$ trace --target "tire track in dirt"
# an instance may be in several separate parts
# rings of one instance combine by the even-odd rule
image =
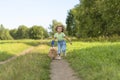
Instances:
[[[31,47],[27,49],[22,52],[18,53],[19,55],[14,56],[4,61],[1,61],[0,64],[4,64],[11,61],[12,60],[13,60],[22,55],[24,55],[31,52],[34,48],[35,47]]]

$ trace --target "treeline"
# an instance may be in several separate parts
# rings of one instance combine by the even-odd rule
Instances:
[[[68,34],[72,36],[83,37],[81,38],[96,37],[110,37],[115,35],[120,36],[120,1],[118,0],[80,0],[80,3],[77,5],[72,9],[68,12],[68,15],[66,21]]]
[[[5,29],[3,25],[1,23],[0,28],[0,40],[4,40],[17,39],[43,39],[48,37],[48,33],[46,29],[45,29],[41,26],[39,26],[35,25],[29,28],[28,27],[24,25],[20,25],[17,29],[10,29],[12,30]]]

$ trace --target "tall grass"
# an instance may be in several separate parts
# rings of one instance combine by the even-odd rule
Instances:
[[[113,42],[115,43],[107,42],[102,43],[98,42],[86,43],[79,42],[75,42],[75,44],[74,42],[72,47],[68,46],[69,50],[68,48],[68,53],[69,53],[67,57],[67,59],[72,67],[77,73],[77,75],[83,79],[84,80],[120,80],[120,42]]]
[[[48,40],[1,40],[0,43],[0,61],[3,61],[13,56],[18,55],[20,54],[17,54],[25,50],[30,47],[39,45],[40,44],[46,43],[45,44],[49,42]]]
[[[67,56],[66,58],[70,64],[70,65],[76,72],[79,77],[83,79],[81,80],[120,80],[120,42],[81,42],[75,41],[77,42],[73,42],[73,45],[67,44]],[[50,64],[51,60],[47,57],[47,55],[49,48],[48,43],[49,41],[35,41],[38,43],[33,43],[36,44],[42,44],[38,46],[33,50],[33,51],[28,54],[21,56],[10,62],[2,65],[0,65],[0,80],[50,80],[50,71],[49,73],[50,68]],[[24,44],[28,46],[35,46],[31,44],[33,44],[32,41],[25,41],[21,42],[21,41],[16,44],[20,44],[19,43],[23,45]],[[2,42],[1,43],[0,45],[6,44],[6,46],[9,44],[14,45],[17,43],[13,41],[13,43],[11,44],[11,40],[9,43]],[[7,50],[8,48],[5,50],[1,46],[1,50],[8,51]],[[47,44],[45,43],[47,42]],[[9,50],[8,52],[10,52]],[[4,47],[5,45],[3,46]]]
[[[50,75],[49,77],[50,71],[49,73],[50,68],[50,64],[51,60],[49,59],[47,55],[49,47],[50,46],[45,45],[41,45],[41,46],[36,47],[33,51],[28,54],[27,54],[23,56],[21,56],[14,60],[10,62],[3,65],[0,65],[0,80],[50,80]]]
[[[27,45],[23,43],[3,43],[5,44],[0,44],[0,61],[6,60],[7,59],[13,56],[18,55],[18,53],[19,53],[28,48],[32,46],[28,45]]]

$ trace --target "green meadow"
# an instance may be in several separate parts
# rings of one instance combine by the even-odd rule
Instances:
[[[39,41],[29,40],[2,40],[4,41],[0,41],[0,61],[3,61],[7,59],[16,55],[19,55],[20,52],[24,51],[24,50],[33,46],[38,45]]]
[[[120,42],[74,42],[72,46],[68,46],[68,52],[67,59],[73,69],[76,71],[77,75],[78,76],[84,80],[120,80]]]
[[[23,55],[19,57],[14,60],[12,60],[12,61],[2,65],[0,65],[0,80],[48,80],[50,79],[49,74],[50,74],[49,72],[50,68],[49,68],[51,60],[48,57],[46,53],[48,53],[46,49],[47,49],[50,47],[46,45],[41,45],[36,47],[35,46],[34,50],[29,53],[30,54]]]
[[[20,55],[18,54],[25,50],[31,47],[33,47],[41,44],[45,44],[49,42],[49,40],[3,40],[1,41],[0,42],[0,61],[3,61],[17,55]]]
[[[68,42],[67,45],[67,55],[65,59],[69,62],[71,67],[75,70],[77,76],[83,80],[120,80],[120,48],[120,42],[86,42],[74,41],[72,45],[71,46]],[[20,56],[13,60],[5,64],[1,64],[0,67],[0,80],[50,80],[50,65],[51,61],[47,55],[50,47],[50,41],[48,40],[43,41],[39,40],[17,40],[15,41],[0,41],[0,50],[1,61],[4,60],[8,59],[13,56],[18,55],[15,53],[19,53],[26,49],[31,47],[34,46],[35,48],[28,54],[27,54]],[[4,54],[2,53],[1,52],[4,52]],[[16,50],[11,50],[14,49]],[[6,57],[7,55],[7,59]]]

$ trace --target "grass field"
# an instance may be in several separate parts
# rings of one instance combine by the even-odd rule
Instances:
[[[78,76],[82,78],[82,80],[120,80],[120,42],[112,42],[114,43],[108,42],[91,42],[93,43],[85,42],[87,43],[79,42],[74,42],[73,46],[67,46],[69,47],[68,50],[69,55],[68,53],[67,59],[72,67],[76,72]]]
[[[8,63],[1,65],[0,66],[0,80],[50,80],[49,73],[50,75],[49,69],[50,71],[50,64],[51,60],[48,57],[46,53],[48,53],[49,46],[45,45],[41,45],[39,46],[38,46],[31,52],[30,53],[23,56],[21,56],[14,60]]]
[[[38,40],[2,40],[4,41],[0,41],[0,61],[3,61],[13,56],[18,55],[20,54],[17,54],[25,50],[30,47],[34,46],[38,46],[37,45],[41,43],[39,42],[44,43],[44,41],[40,40],[42,41]],[[46,40],[46,42],[47,42],[47,41]]]
[[[7,41],[3,40],[5,41],[0,41],[0,61],[3,61],[13,56],[18,55],[18,53],[19,53],[28,48],[32,46],[32,45],[28,45],[30,44],[26,44],[29,42],[30,43],[31,41],[31,44],[32,44],[32,42],[31,40],[26,43],[26,41],[27,40],[7,40],[9,41],[5,40]],[[35,43],[33,43],[33,44],[34,44]]]
[[[120,48],[120,42],[80,42],[76,41],[78,42],[73,42],[73,45],[71,45],[67,43],[67,55],[66,59],[70,64],[70,65],[75,71],[77,75],[78,76],[83,80],[120,80]],[[44,42],[37,46],[35,48],[30,54],[27,54],[23,56],[21,56],[14,60],[8,63],[1,65],[0,66],[0,80],[50,80],[50,71],[49,73],[50,68],[50,64],[51,60],[48,58],[47,54],[50,46],[47,45],[49,44],[42,44],[47,42],[46,41],[41,41],[40,42]],[[28,43],[26,39],[26,41],[20,41],[20,43],[25,44],[27,43],[27,46],[32,46],[33,42],[34,42],[35,45],[34,46],[38,44],[40,43],[38,42],[40,41],[31,42],[33,41],[28,41]],[[12,45],[17,44],[16,43],[16,42],[13,44],[12,42]],[[3,44],[6,41],[2,41]],[[6,43],[6,47],[7,45],[9,43]],[[5,50],[9,52],[11,52],[7,50],[7,49]],[[47,43],[49,42],[48,40]],[[29,42],[29,45],[28,44]]]

